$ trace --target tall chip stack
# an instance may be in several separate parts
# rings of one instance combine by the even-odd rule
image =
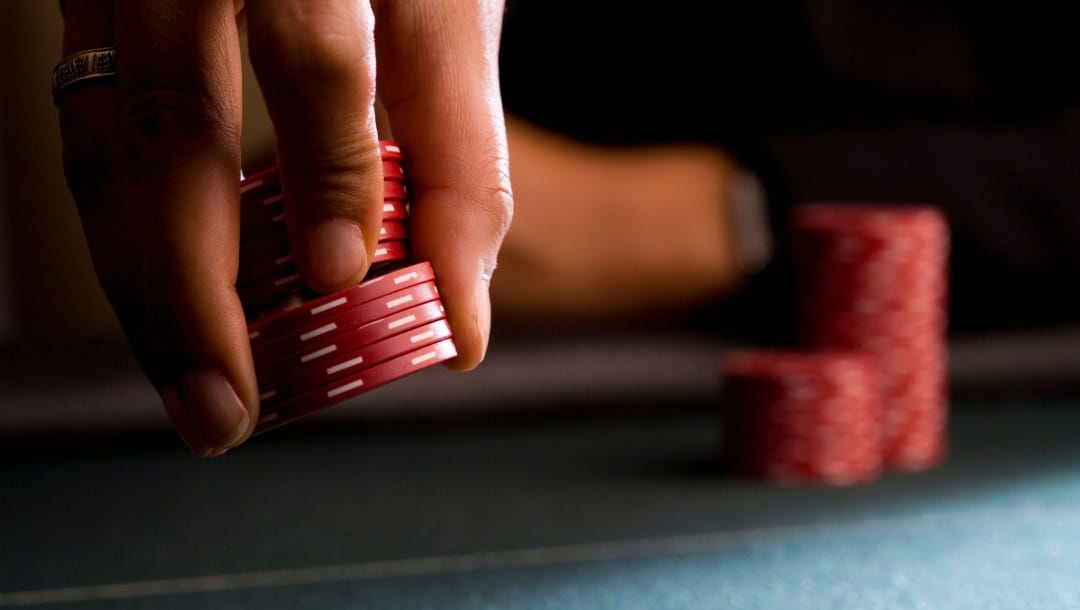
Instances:
[[[927,205],[897,204],[811,203],[797,207],[791,215],[792,245],[800,283],[800,331],[805,344],[814,348],[854,350],[872,355],[879,368],[884,415],[883,428],[884,457],[887,468],[915,471],[929,469],[944,461],[947,451],[948,404],[947,397],[947,265],[949,241],[948,226],[940,210]]]
[[[378,244],[368,273],[359,284],[331,294],[316,294],[305,285],[292,257],[286,232],[284,196],[276,167],[241,180],[241,245],[237,287],[248,321],[248,330],[260,391],[261,411],[255,431],[256,435],[456,356],[457,354],[429,262],[411,260],[408,235],[409,210],[404,162],[400,149],[393,141],[380,142],[384,179],[383,220]]]

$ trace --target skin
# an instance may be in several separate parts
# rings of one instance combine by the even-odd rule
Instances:
[[[503,3],[495,0],[250,0],[246,3],[223,0],[66,0],[63,54],[114,45],[118,54],[117,79],[91,81],[66,93],[58,102],[66,178],[78,207],[97,275],[147,377],[153,383],[178,434],[197,456],[217,456],[247,440],[258,418],[258,392],[242,308],[234,287],[238,268],[241,92],[240,27],[246,27],[250,57],[274,125],[292,251],[308,284],[320,291],[338,290],[363,278],[379,237],[382,179],[374,107],[376,89],[408,162],[413,206],[411,237],[414,256],[432,263],[459,353],[449,368],[470,371],[484,359],[490,330],[489,280],[513,213],[506,134],[499,87],[497,58]]]
[[[510,115],[508,127],[515,195],[518,203],[514,222],[501,249],[499,278],[492,287],[496,325],[522,327],[623,325],[682,313],[723,298],[737,289],[747,274],[733,247],[735,227],[731,217],[731,189],[745,172],[729,155],[714,147],[683,145],[611,148],[587,144],[541,129]]]

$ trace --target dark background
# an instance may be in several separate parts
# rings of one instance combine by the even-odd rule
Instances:
[[[784,210],[793,203],[810,200],[908,201],[932,203],[945,209],[953,230],[951,320],[954,333],[1037,327],[1077,321],[1080,303],[1071,285],[1080,267],[1080,39],[1072,30],[1065,5],[935,1],[894,2],[846,0],[652,4],[520,0],[510,3],[504,32],[502,70],[507,109],[537,124],[590,142],[620,146],[678,142],[710,143],[734,153],[766,182],[778,236],[783,234]],[[780,340],[791,327],[793,294],[789,262],[783,249],[774,265],[713,320],[737,319],[758,324],[727,329]]]

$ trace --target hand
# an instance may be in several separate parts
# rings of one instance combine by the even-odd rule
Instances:
[[[241,61],[238,17],[246,18],[250,56],[275,128],[291,248],[309,285],[327,292],[357,282],[366,272],[381,222],[382,178],[373,106],[376,87],[408,161],[413,201],[411,240],[415,256],[432,262],[460,355],[447,366],[468,371],[483,360],[490,328],[488,280],[512,214],[506,142],[497,72],[502,1],[412,0],[405,2],[351,0],[251,0],[246,4],[224,0],[68,0],[62,3],[65,22],[63,54],[104,46],[117,47],[116,81],[96,80],[70,90],[58,101],[67,181],[78,206],[96,273],[145,373],[158,390],[178,434],[198,456],[217,456],[248,438],[258,417],[258,392],[242,308],[234,287],[238,267],[241,100]]]
[[[493,287],[496,323],[532,328],[656,323],[706,307],[735,292],[766,260],[767,244],[750,251],[746,246],[764,243],[763,193],[757,181],[733,156],[718,147],[686,144],[660,144],[620,148],[588,144],[509,117],[508,128],[517,209],[514,224],[501,247],[501,278]]]

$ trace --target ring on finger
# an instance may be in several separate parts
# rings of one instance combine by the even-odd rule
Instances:
[[[52,92],[54,103],[59,103],[62,95],[72,87],[95,79],[116,78],[117,53],[115,47],[102,47],[74,53],[63,58],[55,66],[52,73]]]

